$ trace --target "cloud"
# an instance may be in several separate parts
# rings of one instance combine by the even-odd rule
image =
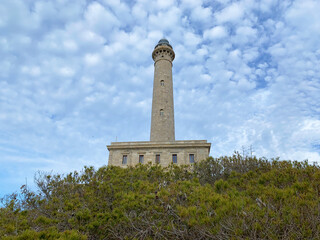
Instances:
[[[196,47],[202,40],[199,36],[191,32],[186,32],[184,35],[184,43],[189,47]]]
[[[212,13],[211,8],[207,7],[198,6],[194,8],[193,9],[191,13],[191,19],[195,21],[198,21],[203,23],[207,23],[211,21],[212,21]]]
[[[167,9],[175,5],[175,1],[171,0],[157,0],[156,3],[158,9]]]
[[[295,1],[285,14],[284,16],[289,25],[293,26],[299,29],[300,30],[306,29],[307,30],[315,30],[319,29],[319,22],[320,18],[319,14],[317,14],[318,9],[319,11],[320,3],[317,1],[311,0],[307,0],[305,1]],[[308,32],[310,31],[305,31]]]
[[[168,10],[169,11],[164,12],[160,11],[158,13],[149,15],[148,20],[150,27],[154,29],[159,29],[163,31],[173,31],[180,26],[181,11],[178,7],[173,7]]]
[[[33,14],[29,10],[28,6],[24,3],[18,0],[13,0],[11,1],[6,1],[2,2],[0,9],[0,26],[2,30],[3,33],[11,34],[16,32],[19,31],[20,33],[31,32],[37,29],[38,28],[40,23],[38,18]],[[14,9],[14,11],[10,11],[10,10]],[[26,22],[25,19],[29,19]]]
[[[233,22],[240,21],[244,14],[244,10],[241,4],[236,2],[226,7],[220,11],[214,14],[216,19],[218,23]]]
[[[256,41],[257,35],[257,30],[253,28],[246,26],[241,26],[237,28],[236,33],[235,40],[236,38],[237,43],[247,44],[247,43],[251,42]]]
[[[212,40],[217,39],[224,38],[228,36],[228,33],[226,29],[222,26],[218,26],[214,27],[210,29],[205,31],[203,35],[204,39],[208,39]]]
[[[88,6],[86,11],[84,15],[85,19],[88,24],[89,28],[95,30],[95,32],[101,33],[110,31],[111,29],[120,25],[120,23],[116,16],[114,16],[111,12],[106,9],[100,4],[96,2],[93,2]]]
[[[181,2],[181,6],[185,8],[188,8],[193,9],[193,8],[201,6],[203,3],[203,1],[201,0],[182,0]]]
[[[3,0],[0,9],[0,110],[0,163],[3,170],[0,176],[0,195],[17,190],[27,177],[29,183],[38,169],[59,172],[78,170],[84,165],[102,166],[107,163],[108,154],[105,145],[115,140],[122,141],[149,140],[153,76],[153,62],[151,54],[160,38],[165,37],[170,41],[176,54],[173,67],[176,139],[208,139],[212,144],[211,156],[231,155],[236,150],[251,146],[257,156],[278,157],[285,159],[320,161],[319,139],[320,54],[319,43],[319,3],[315,1],[269,1],[257,2],[250,0],[209,2],[200,0],[164,1],[153,1],[139,0],[134,2],[117,0],[85,1],[27,1]]]
[[[85,61],[87,65],[95,65],[101,61],[101,59],[99,55],[100,54],[86,54],[85,57]]]

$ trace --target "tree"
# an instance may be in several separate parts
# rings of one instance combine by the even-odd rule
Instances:
[[[306,162],[297,162],[260,159],[253,157],[244,157],[236,153],[230,157],[210,158],[190,166],[180,166],[172,165],[166,168],[150,164],[127,168],[111,167],[103,167],[97,170],[92,167],[84,167],[83,171],[70,173],[65,175],[39,172],[34,180],[39,189],[35,192],[22,185],[20,194],[13,194],[2,199],[3,206],[0,210],[0,236],[4,239],[240,239],[319,239],[320,227],[319,205],[320,187],[320,170],[318,165],[311,166]]]

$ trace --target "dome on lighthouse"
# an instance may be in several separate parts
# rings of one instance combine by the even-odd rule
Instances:
[[[163,38],[159,40],[158,44],[169,44],[169,41],[167,39]]]
[[[173,47],[170,45],[168,40],[164,38],[163,38],[161,39],[160,39],[158,43],[155,47],[155,48],[162,45],[166,45],[170,47],[171,48]]]

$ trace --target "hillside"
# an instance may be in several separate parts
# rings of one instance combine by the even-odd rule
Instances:
[[[173,165],[165,169],[154,165],[140,165],[134,168],[103,167],[97,170],[92,167],[85,167],[81,173],[75,172],[65,175],[52,175],[40,172],[36,177],[38,192],[32,192],[25,186],[21,186],[21,194],[13,194],[2,200],[4,207],[0,209],[0,239],[247,239],[320,239],[320,166],[312,166],[305,162],[282,161],[251,158],[242,158],[238,153],[231,157],[210,158],[192,166],[177,167]]]

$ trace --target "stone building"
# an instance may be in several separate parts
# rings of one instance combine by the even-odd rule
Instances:
[[[190,164],[205,159],[209,156],[210,148],[211,144],[204,140],[175,141],[174,109],[172,71],[172,63],[175,57],[175,54],[172,47],[166,39],[161,39],[155,47],[152,54],[154,62],[154,71],[153,94],[152,107],[151,124],[150,141],[124,142],[113,142],[107,146],[109,153],[108,165],[120,166],[124,167],[129,166],[133,166],[139,163],[143,164],[150,162],[159,164],[163,166],[167,166],[172,163],[180,165]]]

